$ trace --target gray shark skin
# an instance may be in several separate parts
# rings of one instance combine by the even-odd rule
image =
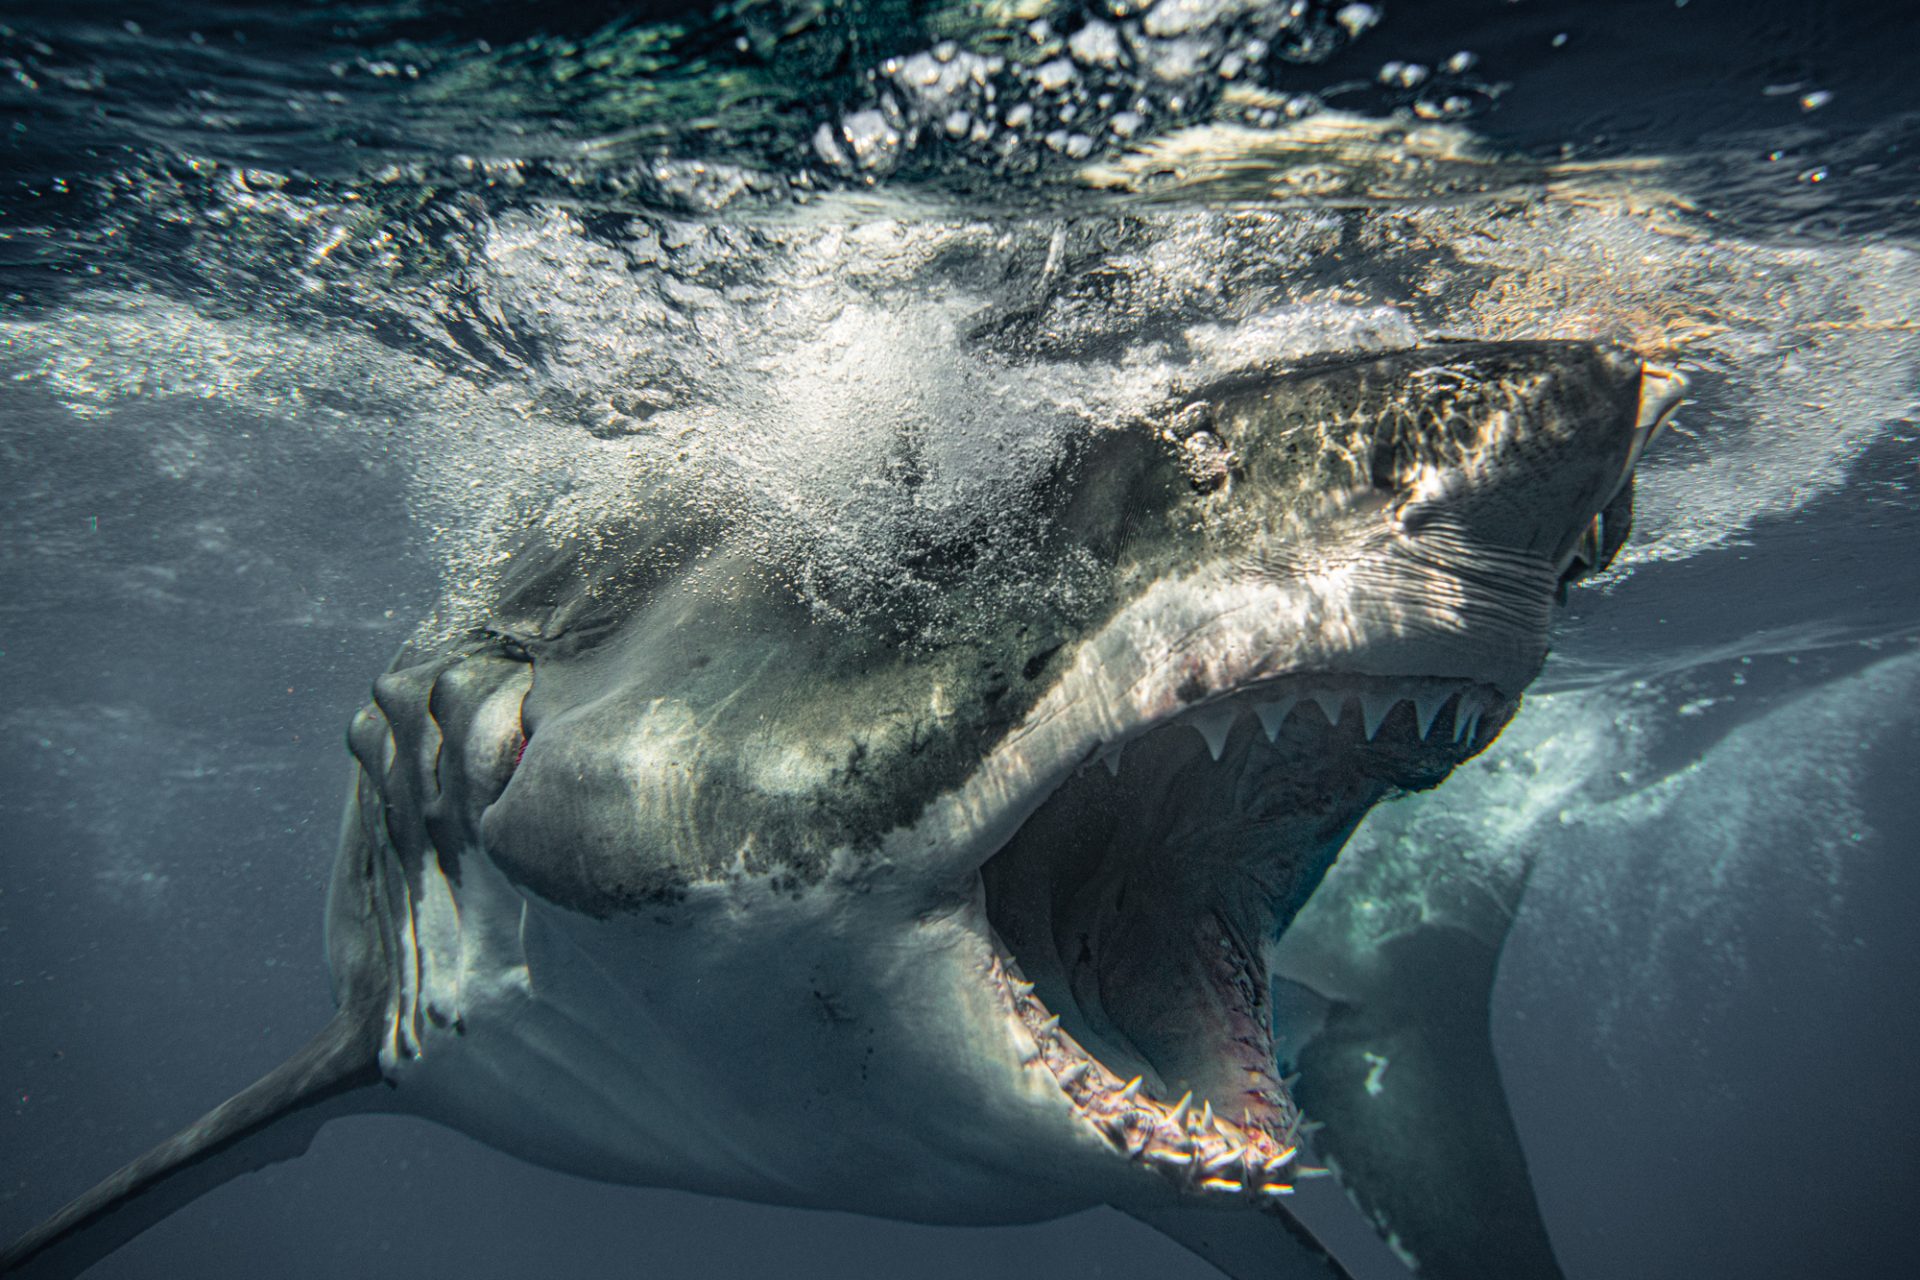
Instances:
[[[1544,660],[1554,597],[1617,551],[1629,524],[1632,464],[1679,400],[1684,381],[1613,347],[1576,343],[1439,344],[1359,359],[1323,361],[1205,387],[1075,442],[1021,501],[1036,515],[1037,559],[1078,563],[1086,588],[1069,596],[977,594],[977,546],[915,547],[901,577],[968,604],[974,625],[927,641],[908,609],[836,608],[835,582],[795,582],[716,514],[660,499],[573,540],[526,549],[484,628],[399,655],[348,733],[358,767],[327,908],[336,1018],[296,1058],[78,1200],[0,1255],[7,1275],[70,1276],[219,1181],[298,1152],[333,1114],[385,1109],[430,1116],[523,1158],[600,1179],[933,1222],[1008,1224],[1111,1204],[1150,1222],[1242,1280],[1345,1273],[1286,1207],[1314,1147],[1401,1254],[1440,1280],[1557,1277],[1487,1039],[1486,1008],[1507,914],[1437,921],[1362,955],[1325,931],[1288,950],[1288,931],[1356,824],[1376,801],[1433,785],[1495,738]],[[1318,991],[1321,1021],[1291,1036],[1300,1077],[1285,1082],[1274,1049],[1274,978]],[[1363,1043],[1394,1045],[1392,1110],[1371,1107]]]

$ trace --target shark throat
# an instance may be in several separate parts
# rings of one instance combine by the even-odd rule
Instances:
[[[1308,1124],[1276,1066],[1267,956],[1368,808],[1391,795],[1430,787],[1492,739],[1516,706],[1491,686],[1460,679],[1314,675],[1273,680],[1200,706],[1125,743],[1107,744],[1057,789],[981,869],[986,908],[1000,958],[991,975],[1078,1114],[1130,1158],[1147,1163],[1187,1192],[1275,1197],[1292,1194],[1294,1178],[1324,1172],[1296,1161]]]

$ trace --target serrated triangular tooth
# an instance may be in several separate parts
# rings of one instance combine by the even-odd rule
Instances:
[[[1463,716],[1465,708],[1464,701],[1461,710],[1456,712],[1455,743],[1471,742],[1475,736],[1482,713],[1482,709],[1478,704]]]
[[[1063,1088],[1070,1087],[1080,1081],[1087,1073],[1090,1065],[1084,1061],[1076,1063],[1059,1073],[1057,1079]]]
[[[1245,1147],[1233,1147],[1228,1150],[1206,1161],[1203,1167],[1211,1172],[1243,1160],[1247,1150]]]
[[[1375,738],[1384,720],[1398,700],[1387,695],[1377,694],[1367,694],[1360,697],[1365,735],[1369,741]]]
[[[1127,1083],[1117,1096],[1118,1100],[1123,1103],[1131,1102],[1137,1095],[1142,1085],[1143,1076],[1136,1076]]]
[[[1191,1103],[1192,1094],[1189,1090],[1169,1112],[1166,1118],[1169,1123],[1177,1128],[1182,1123]]]
[[[1416,714],[1417,733],[1420,739],[1425,739],[1438,715],[1451,695],[1449,691],[1439,690],[1425,692],[1413,698]]]
[[[1297,696],[1290,695],[1275,701],[1256,704],[1255,712],[1270,743],[1276,740],[1279,731],[1293,708],[1299,700]]]
[[[1043,1036],[1049,1036],[1058,1031],[1062,1019],[1056,1014],[1051,1016],[1034,1031],[1036,1038]]]
[[[1102,753],[1100,758],[1110,775],[1117,778],[1121,768],[1122,744],[1115,743]]]
[[[1289,1145],[1278,1154],[1264,1162],[1263,1171],[1270,1173],[1284,1166],[1294,1159],[1297,1153],[1297,1148]]]
[[[1015,996],[1023,998],[1031,995],[1035,988],[1032,982],[1021,979],[1012,979],[1010,985]]]
[[[1318,691],[1308,695],[1321,708],[1329,724],[1337,725],[1341,719],[1341,710],[1345,701],[1345,695],[1330,691]]]
[[[1187,721],[1201,734],[1214,761],[1220,759],[1236,717],[1232,708],[1223,706],[1194,713]]]

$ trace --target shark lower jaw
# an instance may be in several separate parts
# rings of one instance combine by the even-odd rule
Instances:
[[[1265,682],[1203,703],[1160,725],[1094,752],[980,869],[994,953],[989,980],[1078,1117],[1103,1137],[1117,1156],[1152,1169],[1190,1195],[1258,1201],[1292,1194],[1295,1178],[1325,1172],[1301,1165],[1298,1153],[1307,1124],[1274,1060],[1266,952],[1306,900],[1367,808],[1391,794],[1430,787],[1492,740],[1518,704],[1491,686],[1463,679],[1309,676]]]

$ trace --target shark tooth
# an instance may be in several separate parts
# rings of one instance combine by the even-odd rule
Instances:
[[[1143,1078],[1139,1076],[1135,1076],[1127,1083],[1117,1096],[1118,1101],[1122,1103],[1131,1102],[1137,1095],[1141,1087]]]
[[[1234,711],[1228,707],[1217,707],[1194,713],[1187,721],[1201,734],[1214,761],[1219,761],[1228,737],[1236,718]]]
[[[1437,717],[1451,695],[1448,690],[1422,692],[1413,699],[1416,713],[1416,725],[1419,738],[1425,739]]]
[[[1185,1117],[1191,1102],[1192,1094],[1189,1090],[1169,1112],[1166,1118],[1168,1122],[1176,1128],[1180,1126]]]
[[[1203,1100],[1203,1107],[1195,1127],[1202,1132],[1213,1126],[1214,1116],[1210,1100]]]
[[[1215,1177],[1202,1180],[1199,1186],[1204,1190],[1234,1193],[1241,1192],[1244,1188],[1242,1183],[1234,1180]]]
[[[1284,1166],[1294,1159],[1297,1153],[1297,1148],[1290,1145],[1282,1149],[1279,1154],[1265,1161],[1262,1171],[1270,1173]]]
[[[1463,738],[1470,716],[1477,718],[1480,706],[1479,699],[1471,690],[1461,691],[1454,709],[1454,731],[1453,740],[1456,744]]]
[[[1477,704],[1467,713],[1463,702],[1462,708],[1456,712],[1457,721],[1454,739],[1456,743],[1473,741],[1477,731],[1483,708]]]
[[[1366,739],[1371,740],[1375,738],[1384,720],[1398,701],[1387,695],[1367,694],[1360,698]]]
[[[1299,700],[1297,696],[1288,696],[1277,701],[1257,704],[1254,709],[1269,742],[1276,741],[1279,730],[1292,710]]]
[[[1117,743],[1101,754],[1100,759],[1111,776],[1118,778],[1121,766],[1122,745]]]
[[[1034,1031],[1035,1037],[1050,1036],[1058,1031],[1061,1021],[1060,1016],[1056,1014],[1051,1016]]]
[[[1057,1079],[1063,1088],[1069,1087],[1080,1082],[1085,1076],[1089,1069],[1089,1063],[1082,1061],[1074,1064],[1058,1074]]]
[[[1208,1171],[1214,1171],[1242,1161],[1247,1151],[1246,1147],[1234,1147],[1207,1160],[1202,1167]]]
[[[1319,705],[1330,725],[1337,725],[1341,719],[1341,713],[1345,700],[1345,695],[1331,691],[1318,691],[1309,695],[1312,700]]]

